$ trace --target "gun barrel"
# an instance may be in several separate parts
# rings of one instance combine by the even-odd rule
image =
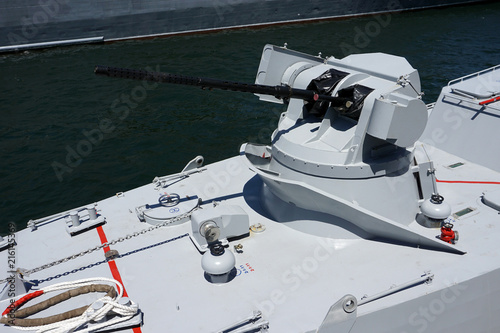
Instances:
[[[252,93],[257,94],[271,95],[279,99],[285,99],[296,98],[308,101],[327,101],[332,103],[332,106],[344,106],[352,102],[349,99],[329,96],[330,95],[319,94],[312,90],[300,89],[293,88],[287,85],[281,85],[273,86],[254,84],[249,84],[238,82],[208,78],[187,76],[160,72],[152,72],[143,70],[129,69],[97,65],[94,70],[95,74],[113,77],[165,83],[198,86],[204,88],[213,88],[217,89]]]

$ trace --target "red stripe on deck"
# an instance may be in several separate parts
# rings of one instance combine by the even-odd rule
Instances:
[[[500,182],[488,181],[465,181],[455,180],[457,181],[449,180],[440,180],[436,179],[436,182],[447,183],[452,183],[471,184],[489,184],[500,185]]]
[[[124,297],[128,297],[126,290],[117,266],[114,260],[110,260],[106,263],[108,263],[111,273],[114,279],[121,283],[123,287],[123,295]],[[98,233],[101,243],[101,244],[108,243],[107,238],[102,227],[103,226],[98,226],[96,229]],[[142,333],[142,331],[140,327],[134,327],[132,329],[134,333]],[[104,253],[109,252],[110,250],[109,246],[103,247]]]
[[[98,226],[96,229],[98,233],[101,243],[101,244],[108,243],[107,238],[102,227],[103,226]],[[103,248],[103,249],[105,253],[109,251],[110,250],[109,246],[107,246]]]

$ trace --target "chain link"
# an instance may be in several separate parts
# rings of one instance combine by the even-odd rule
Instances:
[[[35,268],[29,270],[19,269],[18,268],[17,272],[23,275],[28,276],[33,273],[41,271],[46,269],[60,264],[83,256],[94,252],[98,250],[102,249],[133,238],[147,233],[181,220],[185,218],[189,218],[194,211],[198,209],[199,203],[197,206],[188,212],[172,218],[168,219],[163,222],[137,232],[132,233],[119,238],[96,246],[75,254],[69,256]],[[0,284],[5,283],[13,278],[8,278],[6,279],[0,280]]]

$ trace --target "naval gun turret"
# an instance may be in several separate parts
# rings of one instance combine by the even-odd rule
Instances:
[[[349,224],[363,231],[366,236],[414,246],[423,246],[456,252],[461,251],[435,238],[434,233],[415,221],[420,213],[420,204],[437,192],[434,176],[427,171],[432,169],[432,161],[426,160],[422,147],[416,144],[426,126],[428,113],[427,108],[421,98],[419,73],[403,58],[381,53],[352,55],[342,59],[315,57],[281,47],[265,45],[255,83],[250,84],[228,81],[102,66],[97,66],[94,73],[108,76],[254,93],[263,101],[287,104],[287,110],[281,116],[277,127],[272,136],[272,145],[267,146],[248,143],[241,147],[240,154],[262,180],[262,204],[274,219],[284,222],[295,219],[312,220],[325,220],[329,223]]]

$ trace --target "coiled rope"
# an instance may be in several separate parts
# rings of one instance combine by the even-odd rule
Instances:
[[[138,311],[137,303],[121,304],[119,302],[123,295],[123,287],[120,282],[113,279],[99,277],[55,284],[24,296],[9,305],[3,313],[0,322],[20,330],[31,330],[40,333],[55,333],[74,332],[83,333],[96,330],[125,321],[133,317]],[[26,319],[26,317],[39,312],[73,297],[90,292],[106,292],[107,294],[88,305],[59,314],[43,318],[31,319]],[[19,310],[18,309],[30,300],[44,294],[63,290],[68,290],[35,305]],[[100,282],[107,282],[116,284],[118,291],[112,285],[104,284],[96,284]],[[98,322],[109,314],[114,316],[103,322]],[[93,322],[92,327],[84,327],[91,322]]]

